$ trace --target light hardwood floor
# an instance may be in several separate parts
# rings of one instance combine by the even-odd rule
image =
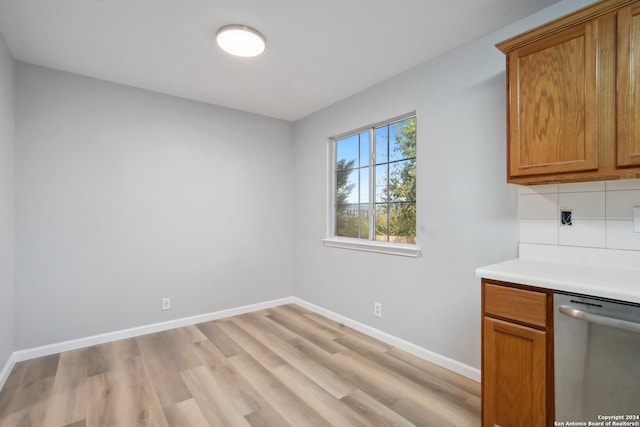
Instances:
[[[0,395],[0,426],[76,427],[87,426],[295,426],[480,426],[480,388],[479,384],[295,305],[287,305],[265,310],[49,356],[16,364]]]

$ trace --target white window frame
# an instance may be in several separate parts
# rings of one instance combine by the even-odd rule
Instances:
[[[327,173],[328,177],[327,208],[327,223],[326,236],[322,241],[325,247],[337,248],[410,257],[418,257],[422,254],[420,247],[415,244],[377,241],[372,238],[367,239],[337,236],[335,235],[336,225],[336,173],[335,169],[336,159],[336,141],[342,138],[367,131],[373,133],[375,128],[413,117],[417,119],[415,111],[407,114],[367,126],[329,138],[327,146]],[[370,156],[374,155],[375,149],[373,135],[370,136]],[[375,167],[370,167],[370,182],[371,182]],[[370,233],[375,232],[371,226]]]

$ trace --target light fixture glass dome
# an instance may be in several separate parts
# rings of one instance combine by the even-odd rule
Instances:
[[[243,57],[253,57],[261,54],[265,51],[266,43],[264,36],[258,31],[250,27],[242,25],[227,25],[220,28],[216,34],[216,41],[220,48],[233,55]]]

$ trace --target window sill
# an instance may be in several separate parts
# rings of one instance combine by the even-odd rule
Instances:
[[[355,239],[335,237],[322,239],[324,247],[331,247],[354,250],[378,253],[416,258],[421,255],[421,251],[418,246],[411,244],[402,244]]]

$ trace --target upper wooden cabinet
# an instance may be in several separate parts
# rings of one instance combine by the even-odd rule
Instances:
[[[507,168],[508,182],[527,184],[630,178],[640,175],[640,76],[640,0],[604,0],[498,44],[507,57],[507,97],[508,131]]]
[[[520,176],[594,170],[598,168],[598,141],[596,113],[600,99],[605,98],[606,94],[599,96],[596,78],[598,74],[597,23],[591,22],[571,28],[551,37],[545,38],[508,53],[509,139],[509,176]]]
[[[624,8],[618,12],[617,62],[618,82],[617,113],[618,117],[617,141],[618,139],[617,165],[621,167],[626,166],[640,166],[640,79],[639,75],[640,71],[640,1]]]

